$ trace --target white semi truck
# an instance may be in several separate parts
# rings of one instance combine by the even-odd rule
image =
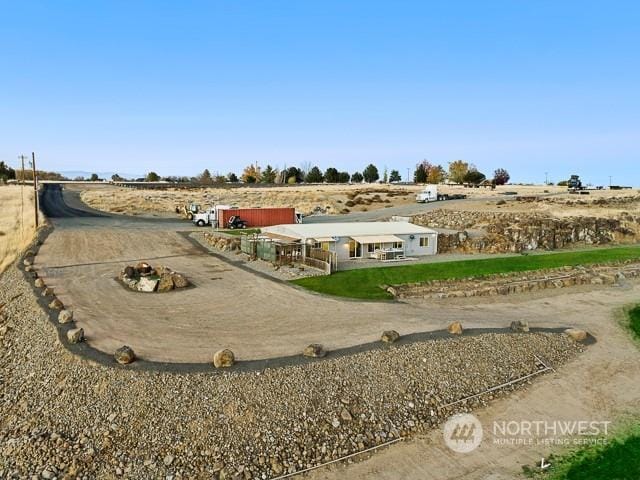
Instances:
[[[216,205],[207,209],[194,214],[192,220],[196,225],[201,227],[207,225],[216,225],[219,217],[220,219],[220,211],[233,208],[235,208],[229,205]]]
[[[436,201],[440,200],[438,193],[438,189],[437,185],[426,185],[424,190],[416,195],[416,203],[424,203]]]
[[[466,198],[466,195],[462,194],[438,194],[438,185],[433,184],[431,185],[426,185],[423,191],[418,193],[416,196],[416,203],[425,203],[438,201],[453,200],[457,200]]]

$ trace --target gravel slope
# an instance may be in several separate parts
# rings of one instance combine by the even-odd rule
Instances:
[[[285,472],[291,472],[406,435],[431,429],[453,412],[438,406],[534,371],[536,367],[533,355],[541,355],[556,366],[575,356],[582,348],[560,334],[486,335],[402,346],[304,365],[251,373],[193,374],[141,373],[91,364],[68,353],[57,341],[54,330],[37,304],[28,284],[17,269],[11,267],[0,279],[0,304],[7,302],[0,312],[1,357],[0,410],[0,478],[271,478]],[[479,407],[490,399],[484,398],[473,403],[458,407],[462,410]]]

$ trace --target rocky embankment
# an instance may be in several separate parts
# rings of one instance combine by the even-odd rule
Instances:
[[[456,233],[440,234],[438,238],[438,252],[494,253],[520,252],[540,249],[551,250],[577,245],[601,245],[615,243],[634,243],[640,241],[640,218],[633,215],[622,215],[618,218],[582,217],[569,217],[559,218],[546,215],[502,212],[458,211],[439,209],[412,217],[412,223],[433,228],[456,230]],[[469,235],[469,230],[481,230],[484,235]]]
[[[617,264],[611,264],[555,268],[539,270],[528,272],[508,273],[475,278],[471,278],[447,280],[437,280],[415,283],[388,286],[386,290],[396,298],[429,298],[433,299],[481,297],[516,294],[543,290],[585,285],[624,285],[630,280],[640,277],[640,263],[630,261]]]
[[[566,335],[545,333],[455,335],[451,339],[393,346],[380,350],[336,358],[329,357],[307,365],[242,373],[212,369],[210,374],[177,374],[129,371],[125,366],[108,367],[92,364],[68,352],[59,344],[54,327],[39,308],[31,288],[17,269],[11,267],[0,279],[0,372],[0,478],[88,479],[99,478],[208,478],[265,479],[319,464],[400,437],[429,430],[440,424],[455,409],[443,405],[537,370],[536,354],[557,366],[575,357],[584,347]],[[488,395],[455,406],[461,411],[478,407],[493,399]]]
[[[204,238],[206,242],[214,248],[221,251],[226,252],[232,252],[239,251],[240,247],[241,239],[237,236],[233,236],[225,234],[209,233],[204,233]]]

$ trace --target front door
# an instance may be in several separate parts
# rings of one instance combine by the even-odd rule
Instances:
[[[358,258],[362,257],[362,245],[354,240],[350,240],[349,243],[349,257],[352,258]]]

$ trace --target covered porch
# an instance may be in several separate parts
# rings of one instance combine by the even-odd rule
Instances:
[[[355,259],[360,258],[366,258],[384,261],[405,258],[405,247],[404,242],[400,237],[393,235],[371,235],[369,236],[352,236],[349,240],[349,258]]]

